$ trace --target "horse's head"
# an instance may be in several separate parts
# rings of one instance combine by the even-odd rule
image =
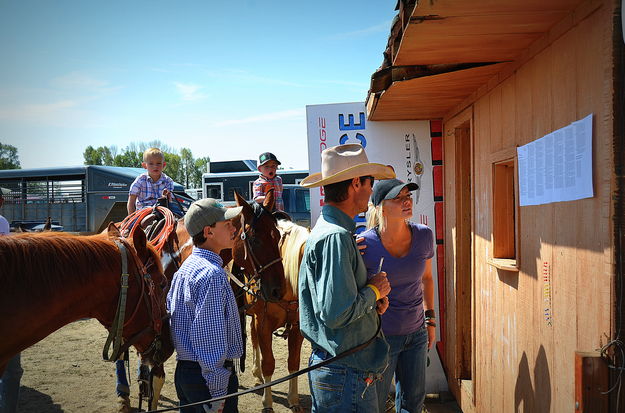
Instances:
[[[142,359],[153,365],[163,363],[172,354],[174,350],[166,318],[166,306],[165,299],[169,284],[163,272],[159,255],[156,251],[147,241],[144,231],[139,228],[133,232],[131,240],[124,240],[116,227],[112,222],[108,228],[108,237],[115,242],[120,250],[122,261],[122,269],[124,268],[123,259],[127,260],[128,281],[126,314],[123,323],[122,335],[125,342],[135,347],[140,354]]]
[[[276,226],[276,221],[270,212],[275,202],[272,190],[267,195],[263,205],[253,202],[251,206],[235,191],[237,205],[243,207],[240,220],[236,225],[240,227],[232,253],[235,264],[243,268],[248,276],[253,278],[259,285],[262,298],[266,301],[273,302],[279,301],[283,297],[285,290],[285,276],[278,245],[280,238],[280,234]]]

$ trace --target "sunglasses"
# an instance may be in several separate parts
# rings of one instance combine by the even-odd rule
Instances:
[[[371,182],[371,186],[375,185],[374,184],[375,178],[372,176],[362,176],[361,179],[362,182],[362,179],[369,179]]]

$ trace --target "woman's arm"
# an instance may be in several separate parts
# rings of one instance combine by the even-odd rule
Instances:
[[[425,263],[425,268],[424,273],[422,279],[424,299],[424,310],[434,310],[434,286],[432,272],[432,266],[431,259],[427,259]],[[428,337],[428,348],[432,347],[435,341],[436,335],[436,329],[435,325],[427,325]]]

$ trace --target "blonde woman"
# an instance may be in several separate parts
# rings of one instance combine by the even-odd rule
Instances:
[[[373,189],[372,199],[373,207],[369,210],[368,223],[369,229],[362,234],[363,257],[369,276],[382,271],[386,272],[392,291],[388,294],[389,307],[382,317],[382,329],[389,344],[389,365],[376,385],[380,411],[384,411],[391,380],[395,375],[396,387],[395,412],[422,412],[425,395],[425,378],[427,351],[435,341],[434,292],[430,259],[434,256],[434,242],[432,230],[426,226],[408,221],[413,215],[412,191],[418,190],[417,183],[405,183],[397,179],[377,181]]]

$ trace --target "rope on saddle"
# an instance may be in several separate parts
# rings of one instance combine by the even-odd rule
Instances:
[[[135,230],[141,223],[144,218],[157,211],[164,217],[165,224],[161,226],[159,230],[150,234],[148,240],[155,248],[158,254],[160,255],[172,231],[174,231],[176,223],[176,219],[173,213],[168,208],[161,206],[157,206],[154,208],[146,208],[138,210],[127,216],[120,224],[120,231],[125,238],[131,238]]]

